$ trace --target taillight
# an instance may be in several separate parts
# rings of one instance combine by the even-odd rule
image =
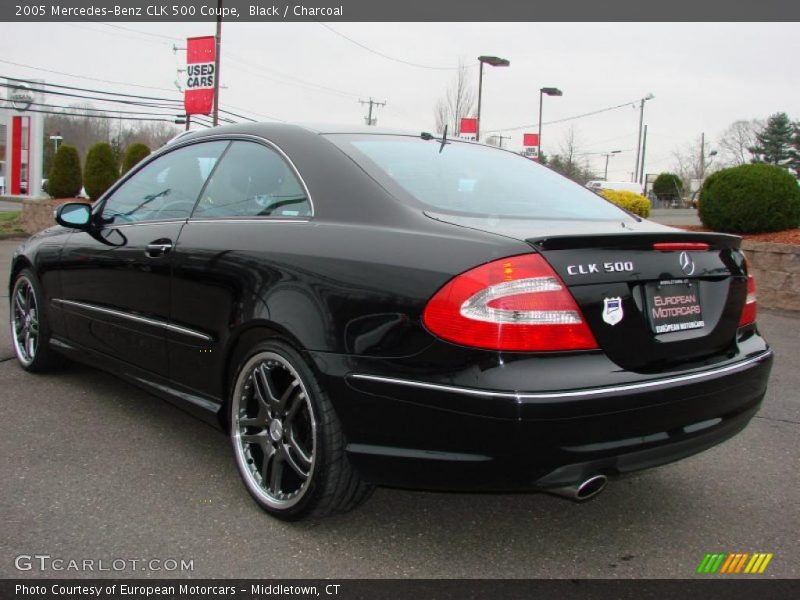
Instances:
[[[558,276],[540,255],[526,254],[498,260],[472,269],[453,278],[430,299],[423,313],[423,322],[432,333],[443,339],[466,346],[497,350],[520,351],[556,351],[594,349],[598,346],[574,299]]]
[[[740,327],[754,323],[756,321],[757,311],[756,285],[752,274],[748,273],[747,278],[747,294],[746,301],[741,314],[739,325]]]

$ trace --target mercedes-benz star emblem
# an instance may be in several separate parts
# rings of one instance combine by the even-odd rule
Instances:
[[[679,261],[680,267],[687,276],[691,276],[695,271],[695,264],[693,260],[689,254],[685,251],[680,253]]]

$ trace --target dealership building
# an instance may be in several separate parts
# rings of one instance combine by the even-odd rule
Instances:
[[[43,147],[44,141],[43,120],[42,107],[44,100],[39,82],[22,83],[17,80],[4,79],[0,95],[3,99],[0,103],[0,195],[41,196],[43,162]]]

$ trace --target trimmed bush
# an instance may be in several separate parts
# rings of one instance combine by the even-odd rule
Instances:
[[[93,201],[97,199],[109,188],[116,182],[119,177],[119,171],[115,160],[113,151],[110,145],[106,143],[97,143],[90,148],[87,154],[84,175],[84,187],[89,198]]]
[[[653,192],[661,201],[668,201],[674,199],[678,199],[682,193],[682,181],[678,175],[671,173],[660,173],[653,183]]]
[[[794,177],[785,170],[777,166],[764,164],[748,164],[718,171],[707,178],[700,192],[699,203],[699,215],[705,227],[716,231],[734,233],[757,233],[779,231],[800,226],[800,187]]]
[[[73,146],[63,144],[58,150],[54,157],[47,184],[47,193],[54,198],[74,198],[80,192],[82,185],[82,177],[80,159],[77,149]]]
[[[142,143],[132,143],[126,150],[122,163],[122,174],[126,173],[134,166],[149,155],[151,152],[148,146]]]
[[[643,196],[634,192],[622,190],[601,190],[601,195],[608,200],[626,210],[642,217],[649,217],[651,208],[649,200]]]

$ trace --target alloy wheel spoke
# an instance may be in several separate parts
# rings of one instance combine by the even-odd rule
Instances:
[[[270,444],[266,444],[264,448],[264,455],[261,467],[261,472],[262,484],[267,487],[268,476],[274,466],[275,457],[277,453],[274,447]]]
[[[306,398],[305,394],[301,391],[292,398],[287,410],[284,422],[290,425],[293,423],[296,416],[300,409],[303,407],[305,398]]]
[[[261,369],[261,365],[254,370],[252,375],[254,394],[260,405],[267,409],[268,409],[268,392],[262,370]]]
[[[21,293],[21,290],[18,290],[14,298],[14,304],[17,311],[20,316],[24,318],[26,311],[24,304],[24,300]]]
[[[27,312],[28,307],[27,302],[27,296],[24,289],[21,286],[17,291],[16,300],[23,314]]]
[[[29,359],[32,359],[35,353],[35,337],[31,335],[31,331],[27,331],[25,335],[25,349]]]
[[[252,417],[239,418],[239,427],[259,427],[264,428],[266,425],[266,419],[261,418],[258,416]]]
[[[273,450],[270,472],[270,487],[274,495],[275,494],[281,494],[281,487],[285,456],[283,452],[275,450]]]
[[[299,388],[299,380],[294,379],[289,385],[280,398],[278,402],[278,411],[281,413],[285,412],[290,399],[291,399],[296,390]]]
[[[284,452],[287,461],[297,474],[304,479],[308,477],[310,467],[312,462],[311,458],[294,439],[291,435],[288,443],[284,444]]]
[[[258,444],[264,447],[266,440],[266,433],[267,432],[263,431],[255,434],[240,434],[240,441],[244,444]],[[241,425],[241,419],[240,422]]]

